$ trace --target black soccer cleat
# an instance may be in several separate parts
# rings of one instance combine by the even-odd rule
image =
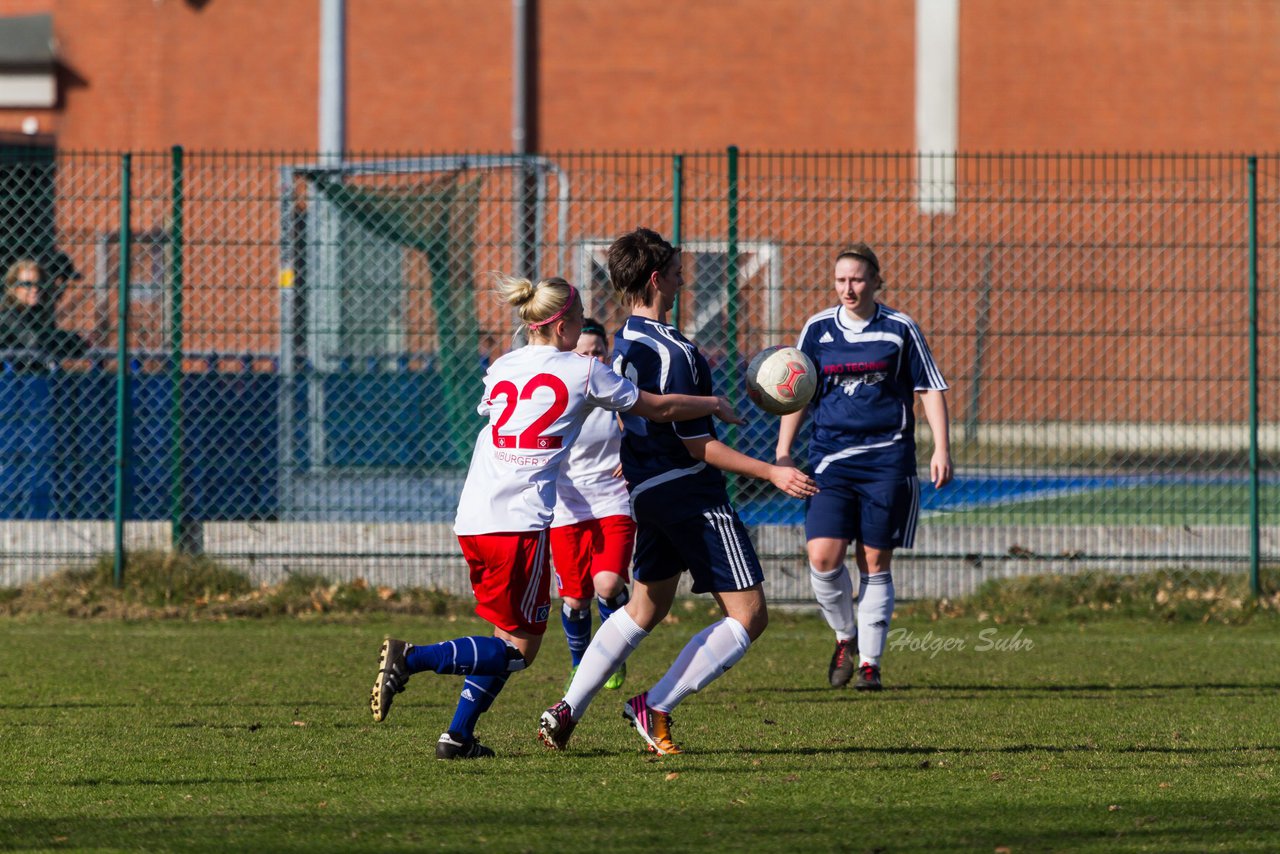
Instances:
[[[854,686],[857,691],[878,691],[882,690],[880,671],[880,667],[868,663],[862,665],[858,668],[857,677]]]
[[[857,642],[855,638],[848,640],[838,640],[831,658],[828,672],[829,682],[832,687],[837,688],[847,685],[853,676],[857,659]]]
[[[395,694],[403,691],[409,677],[405,657],[411,645],[406,642],[388,637],[381,645],[378,670],[370,699],[370,706],[375,722],[381,722],[387,717]]]
[[[473,737],[461,737],[447,731],[440,736],[436,748],[436,760],[445,760],[489,758],[495,757],[495,751],[483,745]]]

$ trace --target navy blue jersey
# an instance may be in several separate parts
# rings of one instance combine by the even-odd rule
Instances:
[[[638,522],[658,523],[684,519],[728,502],[725,478],[718,469],[692,457],[681,440],[716,436],[712,416],[682,422],[656,423],[627,412],[621,414],[625,430],[620,455],[625,479],[631,493],[633,512]],[[635,316],[629,318],[614,339],[613,369],[644,391],[657,394],[713,395],[709,365],[698,349],[671,325]]]
[[[915,474],[914,393],[923,390],[946,390],[948,386],[936,364],[919,327],[907,315],[877,303],[875,314],[860,332],[839,305],[813,315],[804,325],[797,346],[815,363],[820,379],[810,410],[814,427],[809,447],[810,463],[816,475],[833,466],[850,472],[880,474],[886,479]]]

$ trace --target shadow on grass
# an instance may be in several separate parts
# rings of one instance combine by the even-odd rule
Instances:
[[[250,776],[221,778],[211,777],[137,778],[107,778],[91,777],[87,778],[49,781],[39,783],[10,781],[0,778],[0,785],[11,786],[37,787],[49,789],[62,787],[73,788],[150,787],[239,786],[265,784],[297,784],[304,777],[286,776]],[[326,773],[326,780],[349,780],[366,779],[357,776]]]
[[[849,689],[834,689],[824,686],[796,688],[770,688],[768,692],[800,697],[807,695],[820,698],[841,699],[848,697],[866,697],[869,702],[884,698],[899,699],[918,699],[922,693],[931,692],[971,695],[997,695],[1022,698],[1045,694],[1056,696],[1075,694],[1122,694],[1126,693],[1146,695],[1214,692],[1229,696],[1274,696],[1280,689],[1280,683],[1242,683],[1234,682],[1212,683],[1182,683],[1109,684],[1097,683],[1044,685],[975,683],[969,684],[940,684],[934,683],[915,685],[910,683],[888,686],[878,693],[857,692]]]
[[[1143,745],[1122,747],[1082,744],[1070,745],[1038,744],[1018,744],[1001,746],[966,747],[918,745],[908,746],[884,746],[842,745],[815,747],[802,746],[775,748],[753,747],[749,750],[728,748],[694,749],[698,755],[716,755],[739,756],[747,755],[808,756],[836,754],[867,755],[888,757],[906,755],[978,756],[992,754],[1017,754],[1040,753],[1061,754],[1094,753],[1102,755],[1115,753],[1128,754],[1213,755],[1247,754],[1258,751],[1280,751],[1280,744],[1256,744],[1227,747],[1188,747]],[[699,773],[706,773],[706,769],[699,769]]]
[[[1264,850],[1280,836],[1280,817],[1235,800],[1133,799],[1111,808],[1106,799],[1071,799],[1071,803],[1010,802],[1002,797],[998,807],[957,800],[950,805],[910,806],[899,803],[860,803],[856,837],[845,823],[831,823],[827,804],[790,805],[782,811],[684,801],[654,822],[651,808],[626,802],[596,810],[590,821],[566,822],[560,811],[545,808],[537,797],[500,809],[490,803],[427,799],[416,809],[351,812],[316,806],[246,815],[190,816],[173,812],[136,818],[59,816],[34,819],[0,819],[0,850],[63,848],[135,848],[182,851],[265,850],[285,852],[327,850],[475,850],[532,851],[589,850],[599,843],[600,827],[607,827],[612,851],[697,850],[797,851],[802,850],[1027,850],[1207,850],[1221,848],[1226,837],[1234,849]]]
[[[1251,683],[1229,682],[1214,683],[1196,682],[1171,683],[1117,684],[1096,683],[1045,685],[994,685],[989,683],[979,684],[932,684],[917,686],[922,690],[978,692],[994,692],[1023,691],[1035,693],[1043,692],[1056,694],[1078,692],[1141,692],[1154,691],[1171,692],[1228,691],[1243,690],[1260,693],[1273,693],[1280,689],[1280,683]],[[903,686],[906,691],[918,688],[910,684]]]
[[[132,702],[108,701],[0,702],[0,710],[56,710],[129,709],[152,708],[159,705],[169,709],[245,709],[249,708],[314,710],[319,709],[347,709],[367,711],[367,695],[351,701],[317,701],[311,698],[305,699],[282,700],[274,702],[236,699],[208,702],[185,700],[178,702],[158,702],[151,698]],[[429,698],[414,701],[415,707],[424,709],[441,708],[452,709],[457,701],[454,697],[447,701]]]

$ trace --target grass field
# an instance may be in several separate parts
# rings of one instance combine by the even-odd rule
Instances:
[[[12,619],[0,623],[0,850],[476,850],[553,852],[598,850],[875,851],[1274,851],[1280,847],[1280,633],[1271,619],[1235,627],[1126,620],[996,627],[970,620],[900,620],[885,662],[886,692],[868,696],[824,687],[829,634],[815,616],[778,614],[764,637],[728,675],[677,709],[675,734],[688,753],[661,759],[646,757],[618,714],[623,698],[654,680],[682,642],[711,618],[701,600],[657,631],[633,657],[627,688],[600,696],[564,754],[548,752],[534,737],[537,714],[559,696],[567,655],[556,631],[532,670],[515,677],[478,732],[501,755],[496,760],[448,763],[433,760],[433,743],[450,718],[459,680],[417,675],[384,724],[372,723],[366,705],[378,644],[385,632],[425,641],[485,631],[476,621],[370,616],[331,621],[291,619],[143,622]]]

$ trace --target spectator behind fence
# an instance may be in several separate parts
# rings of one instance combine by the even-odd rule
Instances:
[[[76,332],[57,328],[56,307],[67,279],[77,275],[69,265],[59,271],[62,283],[49,275],[45,267],[30,258],[23,258],[13,263],[5,273],[3,297],[0,301],[0,362],[10,365],[16,370],[43,370],[53,363],[65,358],[76,358],[84,355],[90,345]],[[67,256],[57,253],[63,260]]]

